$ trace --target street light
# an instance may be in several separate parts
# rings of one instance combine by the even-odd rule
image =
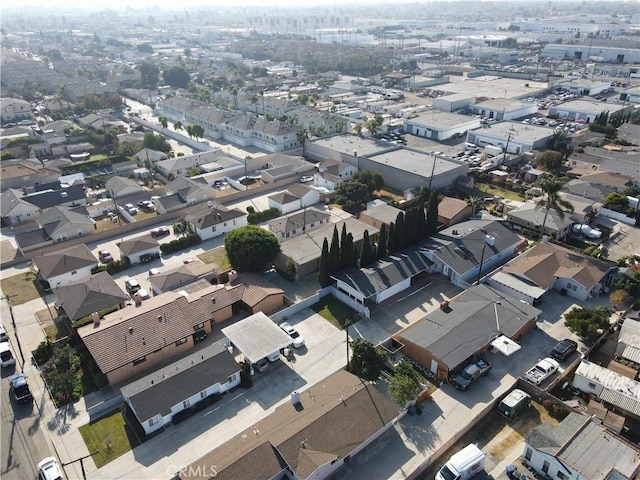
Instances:
[[[64,467],[71,464],[76,462],[80,462],[81,472],[82,470],[82,476],[83,480],[86,480],[86,473],[84,467],[83,461],[87,458],[91,457],[99,453],[99,449],[88,455],[79,458],[71,461],[70,462],[62,463],[62,467]]]

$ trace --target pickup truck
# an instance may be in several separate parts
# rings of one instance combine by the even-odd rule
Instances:
[[[15,398],[17,402],[28,402],[32,399],[32,395],[30,389],[26,380],[26,375],[19,373],[11,376],[10,379],[10,386],[11,390],[14,394]]]
[[[454,387],[463,391],[468,389],[472,382],[485,375],[489,372],[492,367],[490,363],[483,359],[481,359],[474,363],[469,365],[457,376],[453,380]]]
[[[539,385],[557,371],[559,367],[559,363],[555,360],[551,358],[546,358],[538,362],[534,367],[533,367],[524,374],[525,379],[534,384]]]

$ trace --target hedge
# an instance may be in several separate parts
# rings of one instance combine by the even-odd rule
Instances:
[[[192,233],[187,235],[171,241],[160,245],[160,249],[162,253],[172,253],[189,247],[201,243],[201,239],[196,233]]]
[[[280,216],[280,212],[276,207],[272,207],[266,210],[250,213],[247,218],[247,223],[254,225]]]
[[[93,321],[92,314],[87,315],[78,320],[72,322],[72,328],[79,328],[92,322]],[[118,306],[113,306],[98,311],[99,318],[101,318],[108,314],[118,310]]]
[[[106,271],[110,274],[112,274],[120,272],[130,268],[131,264],[129,257],[126,256],[116,261],[110,261],[106,264],[95,266],[97,267],[92,268],[91,273],[94,274],[104,271]]]

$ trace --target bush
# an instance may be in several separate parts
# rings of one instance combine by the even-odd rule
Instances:
[[[172,416],[172,422],[175,426],[176,425],[185,420],[193,415],[197,411],[193,408],[189,407],[179,412]]]
[[[201,243],[201,239],[196,233],[192,233],[187,235],[171,241],[160,245],[160,249],[162,253],[172,253],[189,247]]]
[[[53,345],[48,341],[42,341],[38,346],[32,353],[33,357],[38,365],[42,365],[46,363],[51,357],[53,353]]]
[[[106,271],[110,274],[118,273],[127,269],[131,266],[130,258],[126,256],[116,261],[110,261],[103,265],[99,265],[91,269],[91,273],[94,274],[104,271]]]
[[[248,223],[254,225],[280,216],[280,212],[277,208],[273,207],[263,211],[259,211],[249,212],[247,219]]]
[[[92,323],[93,319],[91,314],[73,322],[72,325],[73,328],[76,329],[88,324]],[[104,317],[104,316],[117,310],[117,306],[112,306],[114,307],[110,307],[97,311],[100,318]]]

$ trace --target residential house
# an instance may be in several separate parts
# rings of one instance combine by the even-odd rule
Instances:
[[[351,267],[340,271],[332,276],[336,283],[336,289],[350,299],[354,299],[359,305],[377,304],[410,287],[413,279],[418,275],[427,271],[433,264],[416,248],[408,248],[385,257],[365,267],[359,268]]]
[[[266,168],[262,168],[260,171],[261,176],[264,183],[271,183],[296,176],[305,175],[311,175],[316,172],[316,166],[302,157],[278,153],[258,158],[261,161],[266,161]]]
[[[572,411],[559,425],[547,423],[536,426],[526,437],[522,459],[524,463],[534,469],[536,473],[554,480],[620,480],[637,478],[640,473],[640,463],[637,459],[640,455],[640,448],[607,429],[596,419]]]
[[[575,222],[585,224],[589,224],[597,214],[599,210],[603,205],[599,202],[582,196],[564,192],[559,192],[559,197],[568,202],[574,207],[574,212],[569,214],[570,218]]]
[[[3,125],[8,122],[13,122],[21,120],[32,119],[33,115],[31,108],[31,104],[27,101],[21,99],[6,97],[2,98],[2,106],[0,109],[0,121]]]
[[[360,250],[365,230],[369,233],[370,242],[377,242],[379,234],[379,229],[350,217],[333,224],[328,224],[316,229],[311,230],[302,235],[281,242],[279,251],[274,260],[274,266],[283,271],[287,271],[291,261],[295,268],[297,278],[316,272],[319,266],[323,243],[325,239],[331,244],[334,228],[341,232],[343,224],[346,225],[346,232],[352,234],[355,246]]]
[[[136,181],[126,177],[118,176],[113,176],[106,182],[105,187],[106,190],[110,195],[114,199],[126,197],[132,195],[138,194],[143,192],[143,187]]]
[[[320,195],[318,191],[301,184],[293,184],[286,191],[274,194],[268,197],[268,203],[270,208],[276,208],[285,214],[313,205],[319,202]]]
[[[452,226],[446,229],[420,244],[421,251],[433,264],[430,271],[440,273],[449,278],[454,285],[464,288],[481,279],[483,274],[487,274],[510,259],[515,253],[522,240],[519,236],[504,226],[501,221],[491,220],[472,220]]]
[[[577,389],[604,404],[610,409],[639,421],[640,417],[640,382],[590,361],[583,359],[574,374],[572,386]]]
[[[237,209],[229,209],[219,204],[212,204],[209,206],[194,207],[184,218],[191,226],[194,232],[198,234],[203,241],[222,235],[228,232],[247,225],[247,213]]]
[[[43,167],[39,162],[25,161],[19,161],[3,162],[0,174],[0,191],[4,191],[10,188],[17,189],[57,181],[61,174],[60,168],[54,167]]]
[[[320,163],[318,172],[314,176],[314,185],[325,188],[331,191],[335,190],[339,184],[350,179],[358,171],[357,167],[345,162],[330,159]]]
[[[142,235],[116,243],[117,246],[121,253],[122,258],[123,257],[127,256],[132,264],[141,262],[141,257],[144,255],[160,256],[160,245],[158,241],[149,234],[142,234]]]
[[[8,189],[0,195],[0,209],[2,221],[2,226],[12,226],[35,220],[40,215],[41,209],[37,206],[24,200],[22,191],[14,189]]]
[[[542,208],[538,208],[536,204],[532,202],[525,202],[525,204],[508,212],[507,217],[507,221],[531,233],[537,234],[541,233],[547,235],[559,240],[565,239],[570,234],[573,221],[567,212],[562,218],[555,209],[550,209],[545,221],[546,211]]]
[[[87,213],[85,208],[81,207],[74,209],[70,209],[63,207],[52,207],[43,212],[36,220],[40,227],[45,232],[46,236],[55,242],[61,242],[74,237],[90,235],[95,233],[95,222]]]
[[[167,158],[167,154],[163,152],[147,148],[143,148],[143,149],[134,155],[133,156],[139,166],[145,166],[150,167],[162,160]]]
[[[573,152],[568,159],[568,164],[572,172],[578,174],[592,173],[595,171],[608,171],[628,176],[633,179],[640,179],[640,153],[633,150],[628,150],[622,149],[618,150],[593,147],[585,147],[583,152]]]
[[[585,182],[610,188],[611,190],[619,193],[623,193],[630,188],[636,188],[640,186],[640,179],[617,173],[616,172],[600,171],[582,175],[580,179]]]
[[[301,235],[306,232],[330,223],[331,214],[316,209],[311,207],[298,212],[271,220],[267,222],[267,226],[270,231],[275,234],[279,242]]]
[[[194,204],[215,200],[217,193],[216,189],[212,188],[205,182],[183,177],[179,177],[165,185],[166,189],[167,195],[177,194],[185,206],[196,205]]]
[[[378,438],[401,417],[396,407],[375,388],[348,372],[341,369],[312,387],[302,395],[293,392],[292,400],[276,408],[274,412],[181,470],[177,476],[182,480],[200,480],[217,478],[276,478],[323,479],[340,474],[340,468]],[[335,434],[336,424],[341,426],[339,435]]]
[[[429,313],[421,320],[409,326],[393,336],[402,353],[422,365],[442,381],[464,368],[470,362],[482,356],[494,343],[496,339],[518,341],[522,335],[535,327],[537,318],[541,311],[486,285],[480,284],[467,289],[452,299],[442,304],[440,308]]]
[[[608,263],[576,252],[552,243],[539,243],[522,254],[493,274],[487,280],[487,284],[529,304],[536,304],[546,292],[552,289],[581,301],[584,301],[602,292],[607,284],[609,277],[613,274],[615,267]]]
[[[446,196],[438,203],[438,224],[443,226],[443,228],[447,228],[459,223],[467,220],[473,214],[473,208],[466,201]]]
[[[149,276],[149,280],[154,296],[170,290],[177,290],[195,282],[206,282],[210,283],[215,276],[216,272],[215,266],[206,264],[198,260],[190,263],[180,265],[177,267],[167,270],[162,270]]]
[[[220,150],[215,150],[177,157],[165,159],[157,162],[156,165],[162,175],[166,177],[173,175],[174,177],[181,176],[194,176],[188,175],[190,170],[196,170],[200,172],[209,171],[216,171],[233,166],[238,166],[242,163],[237,159]]]
[[[172,212],[186,207],[186,204],[178,193],[173,193],[173,194],[162,196],[161,198],[152,200],[159,215]]]
[[[189,294],[185,291],[169,291],[143,301],[140,305],[128,307],[107,315],[92,324],[79,328],[78,333],[102,373],[106,375],[111,385],[117,384],[170,359],[189,351],[200,338],[218,328],[220,323],[232,319],[234,312],[247,308],[251,313],[254,309],[270,313],[284,306],[284,291],[273,287],[255,287],[247,288],[248,284],[239,283],[224,285],[207,285],[200,289],[191,288]]]
[[[367,209],[360,213],[359,220],[380,229],[385,224],[388,232],[391,223],[396,223],[399,214],[403,211],[388,204],[382,204]]]
[[[267,120],[259,116],[253,125],[252,145],[262,150],[270,152],[279,152],[293,149],[300,146],[300,142],[297,136],[298,125],[293,124],[276,119],[272,120]]]
[[[223,394],[239,385],[241,367],[222,343],[215,343],[189,355],[121,388],[122,396],[147,435],[156,431],[171,423],[174,415],[188,408],[193,408],[200,402],[206,399],[219,398]]]
[[[55,306],[59,314],[65,316],[72,322],[79,320],[95,312],[110,308],[120,309],[124,307],[129,298],[106,271],[102,271],[80,282],[72,283],[53,288],[53,292],[56,298]]]
[[[80,244],[75,246],[60,250],[47,254],[33,257],[33,261],[38,269],[38,277],[47,282],[53,288],[85,281],[91,277],[91,270],[98,265],[98,261],[84,244]]]
[[[626,315],[624,321],[620,327],[620,329],[616,351],[616,357],[624,359],[639,364],[640,364],[640,321],[636,318],[631,318],[631,315]]]
[[[87,206],[85,188],[83,184],[68,185],[62,185],[58,182],[53,182],[55,183],[36,186],[33,192],[25,194],[23,198],[27,202],[31,203],[44,211],[49,208],[58,206],[61,207],[74,207]],[[32,189],[23,189],[28,192]]]

